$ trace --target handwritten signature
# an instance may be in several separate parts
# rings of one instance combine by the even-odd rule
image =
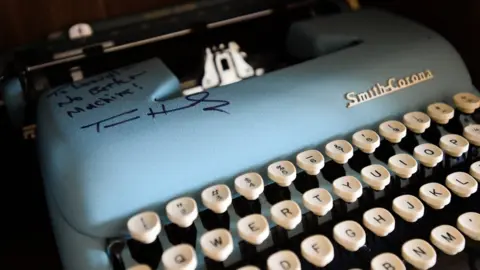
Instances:
[[[208,106],[201,109],[204,111],[213,111],[220,112],[226,114],[231,114],[224,108],[230,105],[230,101],[222,100],[206,99],[210,96],[210,92],[202,92],[194,94],[185,97],[186,100],[192,102],[184,106],[168,109],[167,109],[165,104],[160,105],[162,109],[159,111],[155,111],[151,107],[146,115],[154,118],[158,115],[166,115],[183,110],[195,107],[200,104],[205,103],[211,106]],[[141,118],[138,109],[132,109],[127,111],[92,123],[82,126],[81,129],[94,128],[98,134],[102,129],[107,129],[137,120]],[[135,115],[131,114],[138,113]]]
[[[211,93],[207,92],[200,92],[185,97],[185,99],[192,102],[192,103],[181,107],[169,109],[167,111],[165,104],[161,104],[162,111],[155,111],[151,108],[149,108],[149,113],[146,114],[154,119],[156,115],[160,115],[162,114],[166,115],[170,113],[183,110],[194,107],[203,102],[206,103],[216,103],[216,105],[211,106],[203,108],[203,111],[216,111],[228,114],[230,113],[225,110],[220,108],[230,105],[230,102],[225,100],[211,100],[207,99]]]

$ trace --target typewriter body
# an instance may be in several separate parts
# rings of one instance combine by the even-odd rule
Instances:
[[[52,58],[24,58],[22,75],[8,82],[4,95],[12,120],[27,119],[34,114],[35,140],[53,228],[63,265],[67,270],[194,269],[396,269],[441,267],[442,260],[464,256],[464,267],[474,267],[478,255],[480,235],[480,198],[478,194],[480,130],[478,121],[479,95],[460,56],[444,38],[424,26],[386,11],[365,8],[354,12],[345,10],[342,6],[321,1],[247,1],[241,4],[230,1],[205,1],[151,14],[135,25],[130,20],[115,39],[107,35],[106,24],[93,25],[94,35],[70,41],[59,41],[43,48]],[[169,21],[170,28],[154,27]]]

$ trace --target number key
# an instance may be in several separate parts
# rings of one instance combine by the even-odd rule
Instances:
[[[321,152],[320,152],[316,150],[308,150],[298,154],[296,158],[297,165],[302,169],[305,170],[306,173],[310,175],[317,175],[324,166],[324,158]]]
[[[278,161],[268,166],[268,177],[279,185],[285,187],[289,186],[296,178],[296,169],[294,165],[289,161]]]

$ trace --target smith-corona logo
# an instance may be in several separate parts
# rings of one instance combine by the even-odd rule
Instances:
[[[349,108],[374,99],[384,96],[426,81],[433,79],[434,77],[433,73],[429,70],[426,70],[401,79],[394,78],[394,77],[387,80],[387,84],[383,85],[379,83],[375,84],[372,88],[367,91],[359,93],[352,92],[346,93],[345,98],[349,101],[346,107]]]

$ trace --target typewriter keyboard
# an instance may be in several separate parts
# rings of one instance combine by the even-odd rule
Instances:
[[[128,239],[112,239],[108,245],[108,253],[115,270],[180,269],[238,269],[245,270],[268,269],[276,270],[317,269],[366,269],[385,270],[445,268],[456,258],[462,258],[458,269],[479,269],[477,260],[480,256],[480,193],[477,188],[480,177],[480,98],[471,94],[459,93],[452,98],[452,106],[444,103],[431,104],[421,112],[406,112],[402,119],[387,119],[374,130],[358,130],[350,139],[342,138],[328,142],[323,150],[311,149],[299,153],[294,161],[280,160],[268,165],[266,178],[255,172],[246,172],[233,180],[233,191],[228,185],[214,185],[201,192],[201,202],[188,197],[175,198],[165,206],[166,217],[160,217],[156,212],[144,212],[130,218],[127,225],[130,235]]]

